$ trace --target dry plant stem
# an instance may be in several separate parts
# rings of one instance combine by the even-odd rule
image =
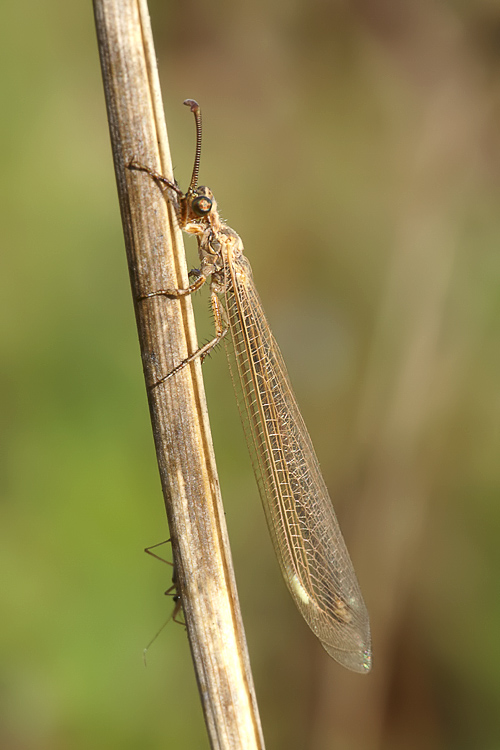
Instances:
[[[177,587],[181,597],[206,723],[212,748],[250,750],[264,747],[235,585],[210,434],[199,362],[194,362],[175,377],[148,391],[152,424],[173,549]],[[146,384],[154,384],[197,347],[190,300],[137,299],[141,296],[161,288],[186,287],[188,283],[182,241],[170,206],[166,203],[155,182],[142,173],[126,169],[132,158],[170,177],[172,173],[148,12],[145,0],[93,0],[117,183]]]

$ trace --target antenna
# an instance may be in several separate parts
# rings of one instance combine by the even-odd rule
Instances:
[[[202,128],[201,119],[201,113],[199,105],[194,99],[185,99],[184,105],[189,106],[194,115],[196,124],[196,147],[195,160],[191,179],[187,194],[191,193],[195,188],[197,183],[201,154]]]

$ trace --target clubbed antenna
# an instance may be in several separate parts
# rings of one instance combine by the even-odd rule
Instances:
[[[196,124],[196,147],[195,160],[190,184],[188,189],[188,193],[192,192],[195,188],[197,183],[201,154],[202,128],[201,121],[201,113],[199,105],[194,99],[187,99],[184,102],[185,106],[189,106],[194,115]]]

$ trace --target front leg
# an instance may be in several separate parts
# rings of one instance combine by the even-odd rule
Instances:
[[[132,159],[128,165],[128,169],[144,172],[154,179],[154,180],[159,187],[163,194],[173,207],[175,211],[179,225],[183,229],[186,223],[188,207],[186,197],[181,189],[173,182],[165,177],[157,171],[141,164]],[[167,193],[168,189],[176,193],[177,199],[173,200]]]
[[[145,172],[153,178],[163,192],[169,189],[175,192],[180,198],[184,198],[184,194],[176,184],[172,182],[155,170],[141,164],[132,159],[128,165],[128,169],[132,170]]]

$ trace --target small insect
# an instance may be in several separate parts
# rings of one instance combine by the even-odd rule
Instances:
[[[172,540],[168,540],[153,545],[144,549],[147,554],[160,561],[174,568],[172,578],[172,585],[164,592],[166,596],[171,596],[174,604],[173,610],[161,627],[143,650],[143,659],[146,667],[146,656],[149,649],[166,626],[171,621],[183,626],[185,626],[185,621],[178,619],[182,608],[182,602],[180,594],[178,592],[174,565],[169,561],[152,551],[152,550],[169,543]]]
[[[268,325],[253,279],[250,265],[244,254],[242,241],[236,232],[221,220],[213,194],[209,188],[197,185],[201,151],[201,112],[196,101],[189,99],[184,102],[194,114],[197,133],[195,161],[190,185],[185,195],[178,186],[154,170],[132,161],[128,168],[144,172],[151,176],[174,207],[180,227],[197,238],[200,267],[189,274],[195,280],[185,289],[162,289],[144,295],[141,300],[161,296],[176,299],[192,294],[210,278],[210,296],[215,324],[215,334],[212,340],[195,351],[155,384],[164,382],[198,357],[202,360],[230,330],[233,347],[229,348],[231,365],[250,453],[271,537],[284,578],[299,610],[330,656],[349,669],[365,674],[371,670],[371,642],[368,614],[359,587],[308,432],[298,407],[281,353]]]

